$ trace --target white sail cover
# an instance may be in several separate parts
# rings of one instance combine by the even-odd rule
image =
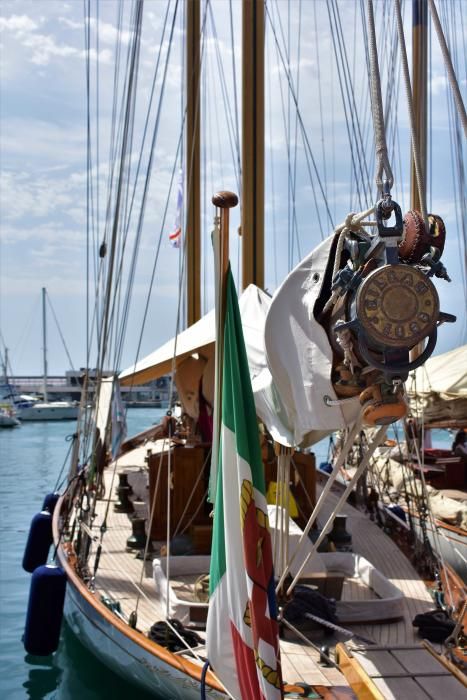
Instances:
[[[467,423],[467,345],[463,345],[448,352],[432,357],[422,366],[410,374],[406,384],[412,414],[419,417],[423,415],[426,426],[453,427],[464,427]]]
[[[357,418],[360,408],[358,397],[337,401],[331,380],[332,350],[326,332],[314,317],[314,307],[322,287],[327,266],[332,263],[330,256],[334,236],[330,236],[314,250],[291,272],[273,297],[265,325],[265,346],[268,365],[275,387],[274,392],[279,395],[287,416],[287,421],[293,432],[292,445],[310,445],[335,430],[344,428]]]

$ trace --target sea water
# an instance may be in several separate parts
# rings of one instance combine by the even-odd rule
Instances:
[[[130,697],[147,700],[151,697],[126,683],[100,663],[86,650],[66,625],[62,625],[61,643],[57,652],[49,657],[33,657],[26,654],[22,642],[31,576],[22,570],[22,559],[31,519],[41,508],[44,496],[55,488],[60,473],[66,474],[68,465],[65,460],[70,444],[67,440],[74,430],[74,422],[61,422],[25,422],[20,428],[0,430],[0,696],[1,700],[49,699],[64,700],[95,700],[99,699],[126,700]],[[128,414],[128,435],[134,434],[158,422],[164,411],[160,409],[129,409]]]

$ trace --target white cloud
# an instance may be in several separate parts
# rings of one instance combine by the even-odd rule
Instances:
[[[53,37],[42,34],[31,34],[21,39],[21,43],[27,48],[32,49],[31,62],[37,65],[47,65],[54,56],[62,57],[75,56],[80,53],[76,47],[70,46],[63,44],[57,44]]]
[[[47,65],[50,61],[52,57],[61,57],[76,56],[81,52],[75,47],[62,43],[58,43],[53,36],[44,34],[37,31],[39,27],[38,23],[26,15],[13,15],[8,18],[0,18],[0,28],[12,33],[15,40],[23,46],[31,51],[29,60],[34,64],[39,65]],[[40,20],[41,25],[44,22]]]
[[[431,90],[433,95],[436,96],[440,94],[440,93],[444,93],[447,87],[447,78],[443,75],[434,75],[431,80]]]
[[[99,42],[115,44],[117,37],[124,44],[128,44],[131,38],[131,32],[124,30],[120,30],[112,24],[101,20],[97,21],[92,17],[89,22],[90,26],[93,31],[98,31],[99,38]]]
[[[4,30],[16,32],[19,36],[20,34],[34,31],[38,28],[38,24],[28,16],[24,15],[12,15],[11,17],[7,18],[0,17],[0,30]]]

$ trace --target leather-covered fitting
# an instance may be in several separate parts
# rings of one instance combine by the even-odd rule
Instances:
[[[405,262],[412,263],[420,262],[421,259],[429,250],[431,244],[431,238],[426,229],[422,215],[417,210],[409,210],[404,217],[404,235],[398,246],[399,258]]]

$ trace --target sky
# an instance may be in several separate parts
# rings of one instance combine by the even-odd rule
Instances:
[[[85,27],[89,25],[90,109],[91,114],[94,253],[103,237],[110,156],[116,38],[124,55],[128,48],[131,3],[93,2],[87,25],[81,0],[3,0],[0,6],[0,331],[15,375],[42,373],[41,288],[45,286],[75,370],[86,364],[87,113]],[[281,0],[268,3],[280,36],[276,44],[271,29],[267,28],[266,64],[268,71],[266,86],[266,287],[272,293],[292,267],[332,230],[315,177],[313,194],[303,139],[298,134],[277,45],[288,45],[290,66],[306,132],[335,223],[344,219],[351,205],[352,189],[345,115],[340,99],[328,7],[322,0],[287,3]],[[157,56],[170,57],[165,81],[158,75],[149,128],[159,121],[127,331],[128,338],[118,359],[122,369],[175,335],[180,255],[167,241],[175,218],[176,180],[170,185],[173,171],[180,168],[175,156],[182,125],[183,36],[182,13],[178,11],[169,55],[168,28],[162,37],[166,0],[145,0],[131,168],[134,175],[141,152],[143,170],[150,156],[149,140],[142,145],[143,128]],[[239,104],[241,79],[234,81],[232,69],[240,70],[240,2],[233,0],[232,25],[227,0],[214,0],[212,16],[206,15],[205,76],[203,87],[203,241],[206,252],[203,258],[203,312],[213,306],[212,257],[210,250],[213,210],[208,204],[211,194],[220,189],[239,190],[235,166],[235,95]],[[433,39],[433,67],[430,79],[434,95],[430,208],[444,218],[449,234],[444,260],[453,281],[437,283],[443,310],[458,314],[458,324],[440,329],[437,353],[467,341],[462,252],[458,242],[446,104],[446,80],[440,52]],[[354,0],[339,2],[353,75],[357,103],[364,106],[366,77]],[[48,373],[61,374],[71,367],[50,310],[48,314]],[[403,85],[397,96],[399,154],[409,150],[407,113]],[[405,155],[397,157],[395,195],[407,210],[409,187]],[[291,244],[289,223],[291,199],[287,181],[292,161],[296,177],[295,195],[297,234]],[[239,277],[238,211],[232,219],[231,256],[235,276]],[[144,336],[139,336],[147,301],[148,283],[157,256],[157,277],[149,301]],[[455,0],[457,17],[467,21],[467,1]],[[135,201],[140,203],[143,177],[138,178]],[[461,51],[462,24],[453,40]],[[389,5],[376,2],[379,17]],[[168,13],[170,21],[177,3],[171,0]],[[460,83],[465,98],[465,72]]]

